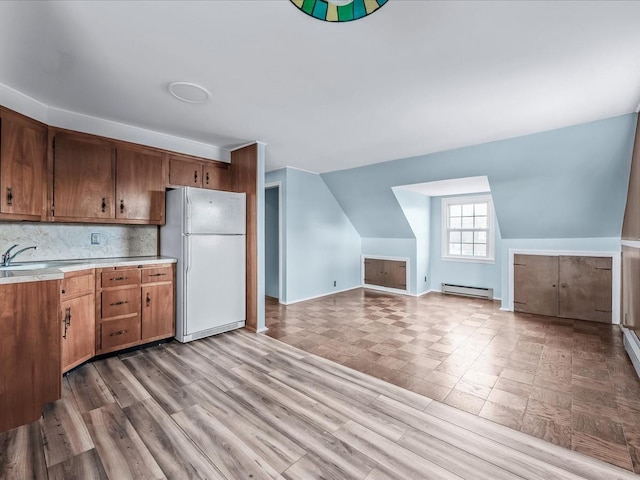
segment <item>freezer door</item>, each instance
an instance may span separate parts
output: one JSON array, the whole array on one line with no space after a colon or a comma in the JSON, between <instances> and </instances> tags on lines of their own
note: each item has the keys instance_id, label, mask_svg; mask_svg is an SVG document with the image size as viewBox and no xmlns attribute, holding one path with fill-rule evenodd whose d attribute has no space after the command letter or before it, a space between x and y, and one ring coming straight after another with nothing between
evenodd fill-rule
<instances>
[{"instance_id":1,"label":"freezer door","mask_svg":"<svg viewBox=\"0 0 640 480\"><path fill-rule=\"evenodd\" d=\"M184 333L188 335L231 323L245 320L245 288L246 282L245 267L245 235L191 235L186 237L186 252L184 293L185 297Z\"/></svg>"},{"instance_id":2,"label":"freezer door","mask_svg":"<svg viewBox=\"0 0 640 480\"><path fill-rule=\"evenodd\" d=\"M185 191L186 201L186 217L185 234L246 234L246 202L244 193L235 193L187 187Z\"/></svg>"}]
</instances>

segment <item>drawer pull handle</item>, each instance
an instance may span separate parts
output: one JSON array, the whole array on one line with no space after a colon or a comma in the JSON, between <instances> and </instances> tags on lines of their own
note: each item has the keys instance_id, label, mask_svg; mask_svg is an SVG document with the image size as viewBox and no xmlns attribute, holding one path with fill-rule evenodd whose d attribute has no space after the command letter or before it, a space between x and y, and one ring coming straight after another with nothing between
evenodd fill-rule
<instances>
[{"instance_id":1,"label":"drawer pull handle","mask_svg":"<svg viewBox=\"0 0 640 480\"><path fill-rule=\"evenodd\" d=\"M121 330L119 331L118 331L110 333L110 337L122 335L128 332L128 330Z\"/></svg>"},{"instance_id":2,"label":"drawer pull handle","mask_svg":"<svg viewBox=\"0 0 640 480\"><path fill-rule=\"evenodd\" d=\"M119 302L111 303L110 306L118 306L130 303L127 301L117 301Z\"/></svg>"},{"instance_id":3,"label":"drawer pull handle","mask_svg":"<svg viewBox=\"0 0 640 480\"><path fill-rule=\"evenodd\" d=\"M157 273L155 274L150 274L149 277L154 277L165 276L168 274L166 273Z\"/></svg>"},{"instance_id":4,"label":"drawer pull handle","mask_svg":"<svg viewBox=\"0 0 640 480\"><path fill-rule=\"evenodd\" d=\"M107 206L106 202L106 198L102 198L101 209L102 213L105 213L106 211L106 206Z\"/></svg>"},{"instance_id":5,"label":"drawer pull handle","mask_svg":"<svg viewBox=\"0 0 640 480\"><path fill-rule=\"evenodd\" d=\"M63 319L64 325L64 330L63 339L67 339L67 330L70 326L71 322L71 307L67 307L69 308L66 308L65 318Z\"/></svg>"},{"instance_id":6,"label":"drawer pull handle","mask_svg":"<svg viewBox=\"0 0 640 480\"><path fill-rule=\"evenodd\" d=\"M151 293L147 292L146 297L146 306L149 307L150 307L151 299L150 294Z\"/></svg>"},{"instance_id":7,"label":"drawer pull handle","mask_svg":"<svg viewBox=\"0 0 640 480\"><path fill-rule=\"evenodd\" d=\"M9 206L13 206L13 198L12 187L7 187L7 205Z\"/></svg>"},{"instance_id":8,"label":"drawer pull handle","mask_svg":"<svg viewBox=\"0 0 640 480\"><path fill-rule=\"evenodd\" d=\"M126 280L129 278L125 276L126 277L114 277L109 280L111 281L119 281Z\"/></svg>"}]
</instances>

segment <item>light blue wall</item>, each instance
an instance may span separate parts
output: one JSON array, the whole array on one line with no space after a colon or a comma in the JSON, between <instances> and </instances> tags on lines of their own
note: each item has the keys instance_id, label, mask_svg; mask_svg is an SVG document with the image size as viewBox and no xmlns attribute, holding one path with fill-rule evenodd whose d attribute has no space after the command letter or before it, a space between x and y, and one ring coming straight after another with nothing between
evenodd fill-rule
<instances>
[{"instance_id":1,"label":"light blue wall","mask_svg":"<svg viewBox=\"0 0 640 480\"><path fill-rule=\"evenodd\" d=\"M495 263L484 263L446 260L442 260L442 197L434 197L431 201L431 281L430 289L440 291L442 283L487 288L494 288L494 298L502 298L501 266L502 260L502 241L498 222L496 222L495 243Z\"/></svg>"},{"instance_id":2,"label":"light blue wall","mask_svg":"<svg viewBox=\"0 0 640 480\"><path fill-rule=\"evenodd\" d=\"M275 298L279 298L279 197L279 187L267 188L265 191L265 295Z\"/></svg>"},{"instance_id":3,"label":"light blue wall","mask_svg":"<svg viewBox=\"0 0 640 480\"><path fill-rule=\"evenodd\" d=\"M280 296L281 303L290 303L360 286L360 264L361 242L359 235L319 175L290 168L267 173L266 182L282 181L283 213L286 231L283 248L284 268L286 281Z\"/></svg>"},{"instance_id":4,"label":"light blue wall","mask_svg":"<svg viewBox=\"0 0 640 480\"><path fill-rule=\"evenodd\" d=\"M431 198L417 193L395 188L393 190L404 214L409 223L415 237L415 259L416 263L415 268L410 271L412 279L412 284L415 288L410 291L410 293L420 295L428 291L430 283L430 240Z\"/></svg>"},{"instance_id":5,"label":"light blue wall","mask_svg":"<svg viewBox=\"0 0 640 480\"><path fill-rule=\"evenodd\" d=\"M511 139L323 174L323 179L362 236L384 238L408 238L413 236L409 225L391 188L395 186L432 181L483 175L488 177L503 238L569 238L610 237L620 235L637 115L630 114L599 121Z\"/></svg>"},{"instance_id":6,"label":"light blue wall","mask_svg":"<svg viewBox=\"0 0 640 480\"><path fill-rule=\"evenodd\" d=\"M401 239L397 238L362 238L362 256L392 257L402 259L407 259L409 270L408 274L409 278L407 289L410 294L416 294L416 277L414 272L416 271L416 238Z\"/></svg>"}]
</instances>

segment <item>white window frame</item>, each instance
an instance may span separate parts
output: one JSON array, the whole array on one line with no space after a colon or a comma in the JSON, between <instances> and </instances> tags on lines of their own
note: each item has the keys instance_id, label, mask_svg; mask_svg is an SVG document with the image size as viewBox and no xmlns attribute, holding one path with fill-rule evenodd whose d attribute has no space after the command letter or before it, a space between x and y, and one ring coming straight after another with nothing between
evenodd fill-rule
<instances>
[{"instance_id":1,"label":"white window frame","mask_svg":"<svg viewBox=\"0 0 640 480\"><path fill-rule=\"evenodd\" d=\"M442 248L442 259L449 261L471 262L478 263L495 263L495 214L491 195L480 195L478 196L464 196L448 197L442 198L441 204L442 230L441 240ZM487 202L488 206L487 213L487 220L488 224L487 233L487 256L483 257L454 255L449 255L449 206L483 202Z\"/></svg>"}]
</instances>

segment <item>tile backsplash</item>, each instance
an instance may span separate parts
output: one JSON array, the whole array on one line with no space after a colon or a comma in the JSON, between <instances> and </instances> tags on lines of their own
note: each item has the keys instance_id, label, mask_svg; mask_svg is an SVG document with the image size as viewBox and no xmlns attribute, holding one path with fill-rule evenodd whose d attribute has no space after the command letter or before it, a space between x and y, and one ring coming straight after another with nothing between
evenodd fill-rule
<instances>
[{"instance_id":1,"label":"tile backsplash","mask_svg":"<svg viewBox=\"0 0 640 480\"><path fill-rule=\"evenodd\" d=\"M66 224L17 222L0 222L0 252L3 252L13 244L20 244L15 250L33 245L39 246L38 250L30 250L19 256L15 261L30 261L120 257L157 255L158 245L158 226L102 225ZM98 245L91 244L91 236L96 233L100 236Z\"/></svg>"}]
</instances>

